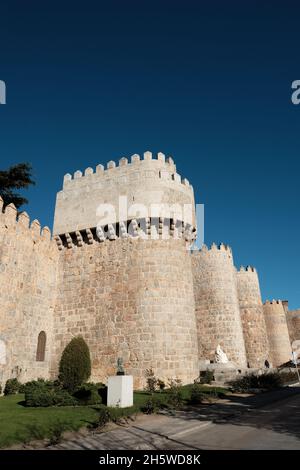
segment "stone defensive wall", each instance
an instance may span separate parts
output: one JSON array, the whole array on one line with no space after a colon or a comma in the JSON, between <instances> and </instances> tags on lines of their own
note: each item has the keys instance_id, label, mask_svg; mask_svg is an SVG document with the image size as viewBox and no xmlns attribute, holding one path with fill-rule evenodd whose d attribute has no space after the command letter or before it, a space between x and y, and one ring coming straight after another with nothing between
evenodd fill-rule
<instances>
[{"instance_id":1,"label":"stone defensive wall","mask_svg":"<svg viewBox=\"0 0 300 470\"><path fill-rule=\"evenodd\" d=\"M272 362L273 367L277 367L291 360L291 345L287 323L285 307L282 301L278 300L274 300L272 301L267 301L263 304L266 327L269 341L271 364Z\"/></svg>"},{"instance_id":2,"label":"stone defensive wall","mask_svg":"<svg viewBox=\"0 0 300 470\"><path fill-rule=\"evenodd\" d=\"M108 375L115 374L117 357L123 357L126 374L133 374L136 388L144 386L146 369L153 368L155 375L167 383L168 379L177 377L185 383L192 383L198 376L198 354L191 258L188 254L185 239L155 240L146 240L139 236L122 238L114 236L110 239L100 240L93 237L80 244L60 245L59 289L54 321L54 340L55 346L51 370L54 378L57 373L58 363L65 345L75 336L82 335L89 345L92 361L92 380L105 382Z\"/></svg>"},{"instance_id":3,"label":"stone defensive wall","mask_svg":"<svg viewBox=\"0 0 300 470\"><path fill-rule=\"evenodd\" d=\"M4 212L2 212L3 202L0 197L0 276L1 292L0 315L0 382L2 386L8 378L18 377L21 381L25 381L42 377L48 377L52 343L52 322L55 303L56 283L59 253L55 242L51 240L50 228L45 227L41 230L40 223L36 220L30 221L26 211L18 215L14 204L7 205Z\"/></svg>"},{"instance_id":4,"label":"stone defensive wall","mask_svg":"<svg viewBox=\"0 0 300 470\"><path fill-rule=\"evenodd\" d=\"M59 235L89 228L95 228L99 224L103 226L133 219L162 218L182 221L195 227L195 209L193 189L187 179L183 178L177 173L175 164L171 157L166 158L163 153L158 153L156 157L150 152L145 152L142 158L136 154L132 156L130 162L125 157L120 159L118 166L114 161L110 161L105 169L103 165L98 165L95 171L91 168L87 168L84 172L76 171L73 177L69 174L65 175L63 189L57 195L54 223L54 234Z\"/></svg>"},{"instance_id":5,"label":"stone defensive wall","mask_svg":"<svg viewBox=\"0 0 300 470\"><path fill-rule=\"evenodd\" d=\"M268 340L265 321L258 276L255 268L249 266L245 268L241 267L237 274L237 284L240 309L244 337L248 366L251 368L264 368L266 360L270 363L271 362L270 358Z\"/></svg>"},{"instance_id":6,"label":"stone defensive wall","mask_svg":"<svg viewBox=\"0 0 300 470\"><path fill-rule=\"evenodd\" d=\"M217 346L220 345L230 361L240 368L247 368L246 354L240 312L237 289L236 271L233 262L233 258L231 248L223 244L219 246L213 244L209 250L204 244L200 251L193 251L191 256L194 281L195 308L196 316L198 340L199 359L205 359L214 360Z\"/></svg>"},{"instance_id":7,"label":"stone defensive wall","mask_svg":"<svg viewBox=\"0 0 300 470\"><path fill-rule=\"evenodd\" d=\"M288 328L290 336L290 339L292 343L295 341L300 341L300 309L296 309L298 310L288 310L286 313Z\"/></svg>"}]
</instances>

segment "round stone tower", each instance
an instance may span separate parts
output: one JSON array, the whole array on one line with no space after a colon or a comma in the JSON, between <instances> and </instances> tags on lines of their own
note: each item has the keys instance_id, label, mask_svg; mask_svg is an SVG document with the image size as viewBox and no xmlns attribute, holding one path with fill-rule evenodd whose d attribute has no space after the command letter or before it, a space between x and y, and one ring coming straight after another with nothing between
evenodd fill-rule
<instances>
[{"instance_id":1,"label":"round stone tower","mask_svg":"<svg viewBox=\"0 0 300 470\"><path fill-rule=\"evenodd\" d=\"M299 341L300 339L300 311L299 309L297 310L290 310L292 311L287 310L286 313L287 320L289 332L291 343L295 341Z\"/></svg>"},{"instance_id":2,"label":"round stone tower","mask_svg":"<svg viewBox=\"0 0 300 470\"><path fill-rule=\"evenodd\" d=\"M120 159L118 163L112 161L108 162L106 169L100 164L95 168L86 168L84 172L76 171L74 175L66 174L64 178L63 188L57 195L54 222L54 236L92 228L123 222L134 219L161 218L168 220L173 219L195 227L195 208L193 188L187 179L180 176L177 172L175 163L171 157L166 157L160 152L156 156L150 152L145 152L143 158L136 154L132 156L130 161L125 157Z\"/></svg>"},{"instance_id":3,"label":"round stone tower","mask_svg":"<svg viewBox=\"0 0 300 470\"><path fill-rule=\"evenodd\" d=\"M218 248L214 243L209 250L205 245L200 251L193 252L192 259L194 282L195 305L198 339L199 359L214 360L217 346L220 345L230 361L240 368L246 368L247 364L245 347L238 298L237 289L236 272L233 263L232 252L230 248L222 244Z\"/></svg>"},{"instance_id":4,"label":"round stone tower","mask_svg":"<svg viewBox=\"0 0 300 470\"><path fill-rule=\"evenodd\" d=\"M291 360L291 347L284 305L280 300L275 300L266 302L263 307L268 338L269 340L270 356L273 367L277 367Z\"/></svg>"},{"instance_id":5,"label":"round stone tower","mask_svg":"<svg viewBox=\"0 0 300 470\"><path fill-rule=\"evenodd\" d=\"M248 266L247 268L241 267L237 274L237 283L241 317L248 365L251 368L260 368L265 367L265 361L270 362L268 340L261 296L258 276L255 268Z\"/></svg>"},{"instance_id":6,"label":"round stone tower","mask_svg":"<svg viewBox=\"0 0 300 470\"><path fill-rule=\"evenodd\" d=\"M165 380L178 378L184 383L192 383L199 376L197 336L191 260L188 249L195 232L195 210L193 189L189 182L178 174L173 160L159 153L156 158L149 152L145 152L143 160L139 155L132 155L130 164L126 158L122 158L117 166L114 162L109 162L105 171L101 164L95 170L87 168L84 173L75 172L73 179L70 174L65 176L63 190L58 193L55 213L54 234L61 254L60 261L59 295L54 317L55 351L52 364L52 375L55 377L62 350L74 335L82 335L89 345L92 361L92 380L106 382L107 376L116 374L116 362L119 357L123 359L126 373L133 375L136 388L144 387L146 380L146 370L152 368L156 377Z\"/></svg>"}]
</instances>

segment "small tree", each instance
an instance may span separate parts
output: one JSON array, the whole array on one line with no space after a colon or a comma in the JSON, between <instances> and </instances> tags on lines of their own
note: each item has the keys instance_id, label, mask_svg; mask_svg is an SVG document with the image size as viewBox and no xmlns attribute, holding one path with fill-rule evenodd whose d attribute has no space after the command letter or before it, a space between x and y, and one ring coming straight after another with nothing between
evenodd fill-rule
<instances>
[{"instance_id":1,"label":"small tree","mask_svg":"<svg viewBox=\"0 0 300 470\"><path fill-rule=\"evenodd\" d=\"M81 385L88 380L91 374L91 363L89 349L83 338L79 336L72 339L63 352L59 366L59 379L65 388L72 393Z\"/></svg>"},{"instance_id":2,"label":"small tree","mask_svg":"<svg viewBox=\"0 0 300 470\"><path fill-rule=\"evenodd\" d=\"M0 195L3 199L5 206L11 203L15 205L17 209L28 202L26 198L22 196L14 190L19 190L28 189L30 186L36 184L32 178L32 166L28 163L20 163L10 167L8 170L0 170Z\"/></svg>"},{"instance_id":3,"label":"small tree","mask_svg":"<svg viewBox=\"0 0 300 470\"><path fill-rule=\"evenodd\" d=\"M148 391L152 394L154 393L157 387L157 382L158 382L157 378L156 378L153 370L152 367L150 369L146 369L146 373L147 391Z\"/></svg>"}]
</instances>

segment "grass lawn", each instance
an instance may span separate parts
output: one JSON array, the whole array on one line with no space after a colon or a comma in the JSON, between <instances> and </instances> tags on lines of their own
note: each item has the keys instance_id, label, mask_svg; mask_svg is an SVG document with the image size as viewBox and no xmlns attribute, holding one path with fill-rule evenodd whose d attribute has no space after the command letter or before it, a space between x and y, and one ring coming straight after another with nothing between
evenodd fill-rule
<instances>
[{"instance_id":1,"label":"grass lawn","mask_svg":"<svg viewBox=\"0 0 300 470\"><path fill-rule=\"evenodd\" d=\"M97 410L90 407L83 406L73 407L28 408L22 405L22 400L24 400L24 395L18 394L0 398L0 447L5 447L18 442L28 442L34 439L39 439L51 436L54 429L63 424L66 430L77 430L95 421L98 415Z\"/></svg>"},{"instance_id":2,"label":"grass lawn","mask_svg":"<svg viewBox=\"0 0 300 470\"><path fill-rule=\"evenodd\" d=\"M4 397L0 397L0 447L7 447L16 443L26 443L36 439L51 438L57 430L77 430L96 422L99 416L98 408L104 408L104 405L86 406L66 407L32 408L23 406L24 394L17 394ZM134 392L134 406L130 408L109 408L110 414L112 419L131 415L140 411L144 404L151 398L151 393L144 391ZM153 393L155 399L163 404L167 403L168 395L167 391ZM227 392L221 388L213 388L203 385L200 390L209 394L214 393L218 394ZM188 385L181 388L184 401L187 401L190 395L190 386Z\"/></svg>"}]
</instances>

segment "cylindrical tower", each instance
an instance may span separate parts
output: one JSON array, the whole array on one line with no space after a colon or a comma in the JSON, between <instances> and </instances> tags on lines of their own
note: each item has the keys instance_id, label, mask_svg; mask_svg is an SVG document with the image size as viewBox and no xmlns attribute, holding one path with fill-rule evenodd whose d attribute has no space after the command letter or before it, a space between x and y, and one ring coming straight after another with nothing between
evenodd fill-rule
<instances>
[{"instance_id":1,"label":"cylindrical tower","mask_svg":"<svg viewBox=\"0 0 300 470\"><path fill-rule=\"evenodd\" d=\"M142 160L136 153L131 159L121 158L118 164L110 160L106 169L99 164L95 171L88 167L83 174L77 170L73 177L69 174L65 175L63 189L58 193L55 212L54 233L61 254L59 290L54 323L55 349L51 373L55 376L62 350L74 335L83 335L90 349L92 360L92 380L103 381L116 372L116 362L119 357L123 359L126 372L134 376L135 387L142 387L145 383L146 369L152 368L156 376L166 382L177 377L185 383L192 383L199 376L197 340L191 259L188 248L195 234L195 210L193 189L189 182L178 174L173 159L159 152L156 157L150 152L145 152Z\"/></svg>"},{"instance_id":2,"label":"cylindrical tower","mask_svg":"<svg viewBox=\"0 0 300 470\"><path fill-rule=\"evenodd\" d=\"M299 341L300 339L300 310L287 310L286 312L286 316L287 320L289 333L291 342L292 343L295 341Z\"/></svg>"},{"instance_id":3,"label":"cylindrical tower","mask_svg":"<svg viewBox=\"0 0 300 470\"><path fill-rule=\"evenodd\" d=\"M243 266L237 273L237 282L239 303L245 344L248 366L252 368L260 368L265 367L266 360L270 363L268 338L266 328L258 276L256 270L252 267L248 266L245 270Z\"/></svg>"},{"instance_id":4,"label":"cylindrical tower","mask_svg":"<svg viewBox=\"0 0 300 470\"><path fill-rule=\"evenodd\" d=\"M268 338L269 340L270 356L273 367L277 367L291 360L291 347L285 311L283 304L280 300L274 300L272 301L266 301L263 307Z\"/></svg>"},{"instance_id":5,"label":"cylindrical tower","mask_svg":"<svg viewBox=\"0 0 300 470\"><path fill-rule=\"evenodd\" d=\"M236 272L233 263L232 252L230 248L222 244L218 248L214 243L209 250L205 245L200 251L196 252L192 255L192 261L194 280L195 307L197 324L199 359L205 359L214 360L217 346L220 345L222 349L227 355L228 359L238 367L243 368L247 367L245 347L238 298L237 289Z\"/></svg>"},{"instance_id":6,"label":"cylindrical tower","mask_svg":"<svg viewBox=\"0 0 300 470\"><path fill-rule=\"evenodd\" d=\"M74 335L82 335L87 342L91 352L92 364L92 380L105 382L108 376L115 374L117 358L122 357L127 374L133 374L135 387L139 388L145 385L146 370L152 368L156 376L167 383L169 379L179 378L184 383L192 383L199 376L197 340L191 262L184 239L156 240L144 240L139 237L110 240L77 246L62 249L60 272L60 291L56 309L54 326L55 352L53 359L52 372L54 378L57 374L58 364L63 350Z\"/></svg>"}]
</instances>

